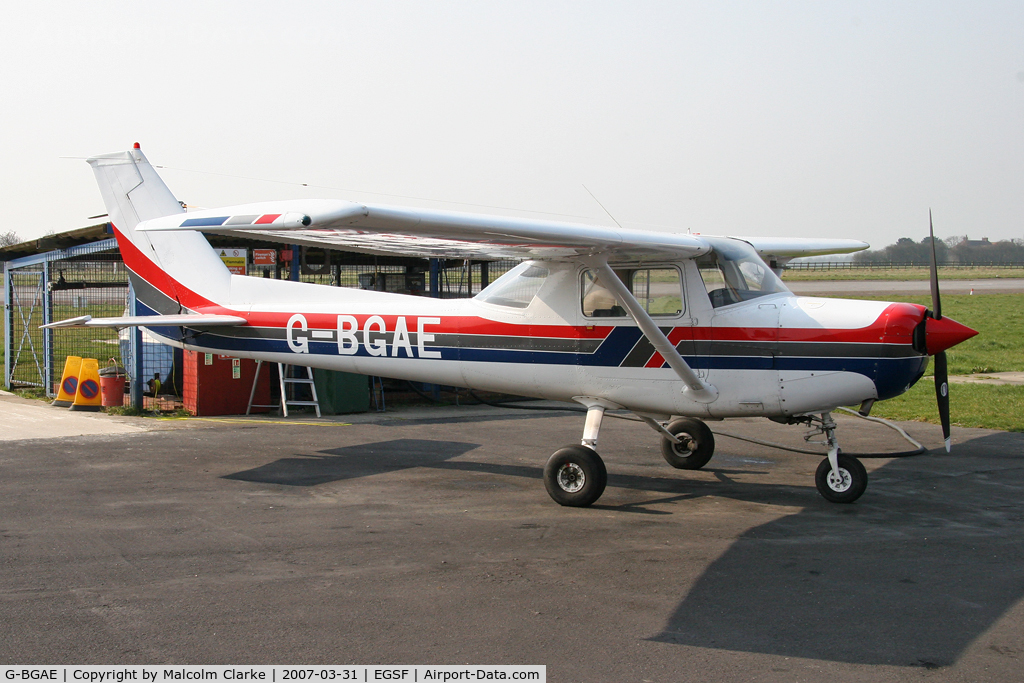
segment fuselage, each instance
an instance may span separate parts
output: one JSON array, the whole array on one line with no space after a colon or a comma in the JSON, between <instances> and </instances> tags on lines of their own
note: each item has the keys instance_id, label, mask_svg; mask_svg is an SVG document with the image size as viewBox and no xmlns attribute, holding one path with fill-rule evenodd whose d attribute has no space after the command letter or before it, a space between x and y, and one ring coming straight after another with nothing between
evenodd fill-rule
<instances>
[{"instance_id":1,"label":"fuselage","mask_svg":"<svg viewBox=\"0 0 1024 683\"><path fill-rule=\"evenodd\" d=\"M524 300L482 295L474 299L446 300L232 275L228 304L194 299L189 308L198 312L231 314L247 318L248 325L199 331L177 328L150 328L167 342L190 349L342 371L561 400L590 396L648 415L718 418L741 416L791 416L900 395L922 376L929 357L913 347L913 330L924 319L924 307L906 304L799 297L785 290L715 306L696 262L690 261L644 265L646 273L678 273L680 294L671 299L674 309L655 313L654 319L689 365L719 392L710 404L691 399L681 392L680 380L627 315L617 315L613 307L596 309L586 302L586 267L573 261L537 263L546 274ZM179 300L144 281L134 285L145 314L179 312ZM515 296L516 281L504 285Z\"/></svg>"}]
</instances>

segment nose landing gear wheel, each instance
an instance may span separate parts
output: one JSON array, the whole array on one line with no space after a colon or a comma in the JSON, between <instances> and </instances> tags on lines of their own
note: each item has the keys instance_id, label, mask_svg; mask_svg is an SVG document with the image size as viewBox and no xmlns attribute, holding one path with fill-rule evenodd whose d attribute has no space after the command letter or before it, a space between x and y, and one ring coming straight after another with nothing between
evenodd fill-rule
<instances>
[{"instance_id":1,"label":"nose landing gear wheel","mask_svg":"<svg viewBox=\"0 0 1024 683\"><path fill-rule=\"evenodd\" d=\"M544 481L546 489L553 500L562 506L583 507L591 505L602 495L607 483L607 471L601 458L594 450L580 445L571 445L556 451L549 459L544 470Z\"/></svg>"},{"instance_id":2,"label":"nose landing gear wheel","mask_svg":"<svg viewBox=\"0 0 1024 683\"><path fill-rule=\"evenodd\" d=\"M713 433L705 423L699 420L690 418L680 418L670 423L665 429L680 439L679 443L672 442L668 438L662 437L662 454L667 463L676 469L689 469L694 470L703 467L711 458L714 452L715 445Z\"/></svg>"},{"instance_id":3,"label":"nose landing gear wheel","mask_svg":"<svg viewBox=\"0 0 1024 683\"><path fill-rule=\"evenodd\" d=\"M838 459L839 478L835 475L827 458L820 463L816 471L815 481L818 492L827 500L834 503L851 503L858 499L865 491L867 484L867 473L862 463L854 457L840 453Z\"/></svg>"}]
</instances>

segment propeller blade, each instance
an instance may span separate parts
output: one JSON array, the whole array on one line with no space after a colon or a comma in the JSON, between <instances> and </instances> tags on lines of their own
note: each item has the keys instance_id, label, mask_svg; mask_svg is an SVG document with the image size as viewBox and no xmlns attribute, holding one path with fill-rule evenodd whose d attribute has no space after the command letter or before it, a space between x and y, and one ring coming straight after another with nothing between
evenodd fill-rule
<instances>
[{"instance_id":1,"label":"propeller blade","mask_svg":"<svg viewBox=\"0 0 1024 683\"><path fill-rule=\"evenodd\" d=\"M943 432L945 449L947 453L951 450L951 438L947 361L945 351L943 350L934 354L935 361L934 372L937 405ZM932 213L929 208L929 231L931 252L930 275L930 283L932 302L931 317L936 321L942 320L934 233Z\"/></svg>"},{"instance_id":2,"label":"propeller blade","mask_svg":"<svg viewBox=\"0 0 1024 683\"><path fill-rule=\"evenodd\" d=\"M951 452L951 435L948 385L947 362L945 351L934 354L935 362L934 373L937 402L942 428L946 452Z\"/></svg>"},{"instance_id":3,"label":"propeller blade","mask_svg":"<svg viewBox=\"0 0 1024 683\"><path fill-rule=\"evenodd\" d=\"M931 292L933 317L937 320L942 320L937 268L937 259L935 247L935 242L931 210L929 208L929 218L930 240L931 253L930 274L930 284Z\"/></svg>"}]
</instances>

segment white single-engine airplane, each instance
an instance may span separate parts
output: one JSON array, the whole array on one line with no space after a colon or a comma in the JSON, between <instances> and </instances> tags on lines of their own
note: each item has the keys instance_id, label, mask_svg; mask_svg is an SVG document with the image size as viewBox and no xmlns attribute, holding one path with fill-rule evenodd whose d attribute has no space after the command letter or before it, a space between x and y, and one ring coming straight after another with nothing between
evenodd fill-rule
<instances>
[{"instance_id":1,"label":"white single-engine airplane","mask_svg":"<svg viewBox=\"0 0 1024 683\"><path fill-rule=\"evenodd\" d=\"M600 498L608 477L596 446L607 410L629 410L661 434L664 459L675 468L698 469L712 457L715 438L703 420L756 416L817 427L825 436L829 452L817 469L816 486L823 497L837 503L854 502L867 487L867 472L857 459L839 451L830 412L840 406L861 404L863 413L875 402L902 394L924 374L929 356L936 355L936 386L948 451L949 425L944 350L977 333L941 314L933 261L933 312L912 304L799 297L790 292L773 271L793 257L857 251L869 245L855 240L733 238L667 233L326 200L289 200L186 213L136 145L132 150L90 158L142 315L105 319L75 318L52 326L144 326L168 344L198 351L579 403L587 409L582 442L556 450L543 470L546 490L560 505L587 506ZM523 261L471 299L447 300L232 275L199 231L366 252L452 258L519 258Z\"/></svg>"}]
</instances>

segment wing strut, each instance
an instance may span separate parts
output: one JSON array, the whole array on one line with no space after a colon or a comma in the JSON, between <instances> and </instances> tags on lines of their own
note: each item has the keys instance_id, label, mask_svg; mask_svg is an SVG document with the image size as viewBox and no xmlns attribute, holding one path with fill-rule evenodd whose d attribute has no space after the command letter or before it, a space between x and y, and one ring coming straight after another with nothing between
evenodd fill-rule
<instances>
[{"instance_id":1,"label":"wing strut","mask_svg":"<svg viewBox=\"0 0 1024 683\"><path fill-rule=\"evenodd\" d=\"M718 397L718 391L714 386L701 380L680 355L676 349L608 264L606 255L599 255L582 259L596 271L602 284L612 292L620 305L624 307L635 321L645 336L685 384L682 392L694 400L704 403L713 403Z\"/></svg>"}]
</instances>

